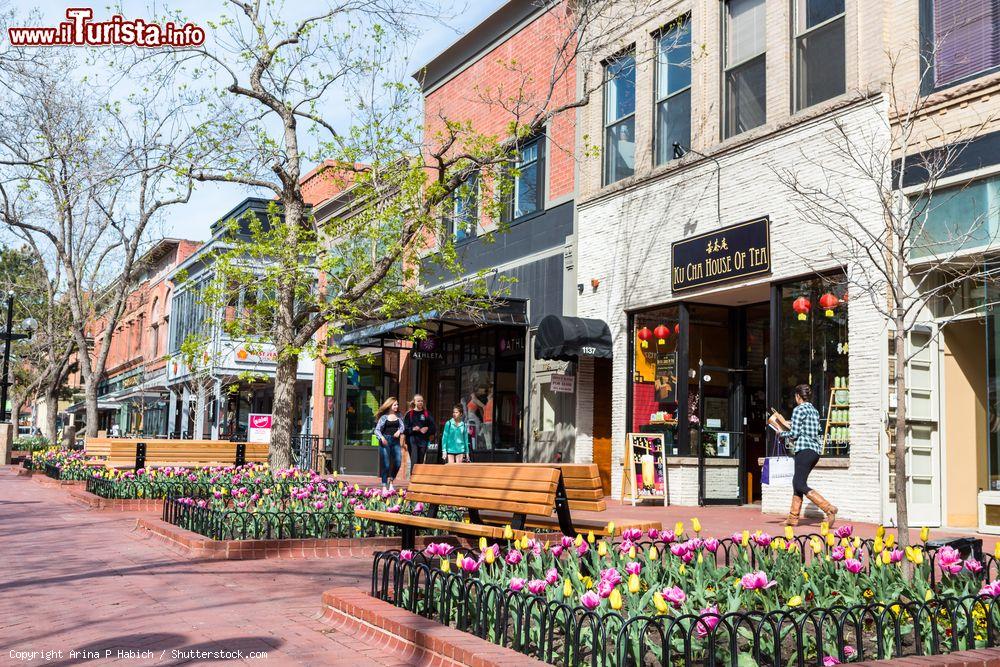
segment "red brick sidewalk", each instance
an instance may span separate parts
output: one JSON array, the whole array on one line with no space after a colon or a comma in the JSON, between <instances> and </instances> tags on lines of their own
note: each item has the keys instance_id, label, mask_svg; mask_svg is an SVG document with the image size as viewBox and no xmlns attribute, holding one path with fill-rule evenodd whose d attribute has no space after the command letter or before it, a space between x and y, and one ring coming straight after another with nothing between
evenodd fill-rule
<instances>
[{"instance_id":1,"label":"red brick sidewalk","mask_svg":"<svg viewBox=\"0 0 1000 667\"><path fill-rule=\"evenodd\" d=\"M322 591L339 586L368 587L371 559L232 561L184 561L151 540L140 539L133 530L136 514L93 512L69 502L66 490L46 487L4 469L0 473L0 550L3 566L0 585L0 664L82 664L69 658L69 650L112 651L111 657L86 663L101 664L118 659L117 650L153 651L152 659L126 660L130 664L180 664L188 660L172 659L172 650L267 652L267 659L259 664L349 665L353 667L412 664L405 656L318 621ZM9 651L63 651L62 659L21 661L10 657Z\"/></svg>"}]
</instances>

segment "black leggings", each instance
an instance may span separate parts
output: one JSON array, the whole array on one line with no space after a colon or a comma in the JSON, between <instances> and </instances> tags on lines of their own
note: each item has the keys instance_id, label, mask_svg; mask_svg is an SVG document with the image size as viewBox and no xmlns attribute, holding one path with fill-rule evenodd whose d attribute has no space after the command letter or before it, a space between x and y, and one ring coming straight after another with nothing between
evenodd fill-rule
<instances>
[{"instance_id":1,"label":"black leggings","mask_svg":"<svg viewBox=\"0 0 1000 667\"><path fill-rule=\"evenodd\" d=\"M809 475L818 461L820 457L819 453L810 449L804 449L795 453L794 458L794 471L792 483L794 495L801 497L809 493L812 489L807 485Z\"/></svg>"}]
</instances>

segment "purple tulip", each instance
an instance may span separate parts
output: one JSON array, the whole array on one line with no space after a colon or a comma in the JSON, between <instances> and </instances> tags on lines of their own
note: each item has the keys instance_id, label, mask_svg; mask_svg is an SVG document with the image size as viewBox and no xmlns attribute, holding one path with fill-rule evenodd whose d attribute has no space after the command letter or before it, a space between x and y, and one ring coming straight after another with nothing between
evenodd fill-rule
<instances>
[{"instance_id":1,"label":"purple tulip","mask_svg":"<svg viewBox=\"0 0 1000 667\"><path fill-rule=\"evenodd\" d=\"M765 548L769 546L772 542L772 538L769 534L765 533L761 533L760 535L756 535L752 538L755 544L760 547Z\"/></svg>"},{"instance_id":2,"label":"purple tulip","mask_svg":"<svg viewBox=\"0 0 1000 667\"><path fill-rule=\"evenodd\" d=\"M963 563L960 553L955 549L948 546L944 546L937 550L936 559L937 564L944 574L957 574L963 569Z\"/></svg>"},{"instance_id":3,"label":"purple tulip","mask_svg":"<svg viewBox=\"0 0 1000 667\"><path fill-rule=\"evenodd\" d=\"M623 578L619 571L614 568L608 568L601 571L600 576L600 581L608 581L613 585L617 585L622 582Z\"/></svg>"},{"instance_id":4,"label":"purple tulip","mask_svg":"<svg viewBox=\"0 0 1000 667\"><path fill-rule=\"evenodd\" d=\"M977 574L982 571L983 567L981 563L974 559L968 559L964 562L964 566L966 570L973 574Z\"/></svg>"},{"instance_id":5,"label":"purple tulip","mask_svg":"<svg viewBox=\"0 0 1000 667\"><path fill-rule=\"evenodd\" d=\"M509 583L509 587L511 591L516 592L520 592L524 588L526 581L524 578L512 578Z\"/></svg>"},{"instance_id":6,"label":"purple tulip","mask_svg":"<svg viewBox=\"0 0 1000 667\"><path fill-rule=\"evenodd\" d=\"M838 562L845 559L846 549L842 546L839 545L834 547L831 551L831 559Z\"/></svg>"},{"instance_id":7,"label":"purple tulip","mask_svg":"<svg viewBox=\"0 0 1000 667\"><path fill-rule=\"evenodd\" d=\"M642 537L642 530L637 528L631 527L633 528L628 528L621 531L621 536L623 540L634 542L639 541Z\"/></svg>"},{"instance_id":8,"label":"purple tulip","mask_svg":"<svg viewBox=\"0 0 1000 667\"><path fill-rule=\"evenodd\" d=\"M603 580L597 583L596 590L598 594L601 598L606 598L610 596L612 592L615 588L615 584L614 584L607 580Z\"/></svg>"},{"instance_id":9,"label":"purple tulip","mask_svg":"<svg viewBox=\"0 0 1000 667\"><path fill-rule=\"evenodd\" d=\"M669 544L676 541L676 537L675 533L671 530L664 530L659 533L659 537L664 543Z\"/></svg>"},{"instance_id":10,"label":"purple tulip","mask_svg":"<svg viewBox=\"0 0 1000 667\"><path fill-rule=\"evenodd\" d=\"M714 538L709 538L704 541L704 548L708 551L712 553L716 552L719 546L719 541Z\"/></svg>"},{"instance_id":11,"label":"purple tulip","mask_svg":"<svg viewBox=\"0 0 1000 667\"><path fill-rule=\"evenodd\" d=\"M857 559L848 559L843 562L845 568L849 572L853 574L858 574L863 568L861 561Z\"/></svg>"},{"instance_id":12,"label":"purple tulip","mask_svg":"<svg viewBox=\"0 0 1000 667\"><path fill-rule=\"evenodd\" d=\"M468 573L473 573L479 570L480 564L478 560L465 556L460 560L461 569Z\"/></svg>"},{"instance_id":13,"label":"purple tulip","mask_svg":"<svg viewBox=\"0 0 1000 667\"><path fill-rule=\"evenodd\" d=\"M594 610L600 605L601 597L592 591L588 591L582 595L580 601L585 608L589 610Z\"/></svg>"},{"instance_id":14,"label":"purple tulip","mask_svg":"<svg viewBox=\"0 0 1000 667\"><path fill-rule=\"evenodd\" d=\"M665 600L676 608L678 608L683 604L686 599L686 595L682 589L676 586L673 587L665 588L661 591L661 594Z\"/></svg>"},{"instance_id":15,"label":"purple tulip","mask_svg":"<svg viewBox=\"0 0 1000 667\"><path fill-rule=\"evenodd\" d=\"M585 554L589 551L589 545L587 541L582 541L578 547L576 547L576 551L578 555L582 557Z\"/></svg>"},{"instance_id":16,"label":"purple tulip","mask_svg":"<svg viewBox=\"0 0 1000 667\"><path fill-rule=\"evenodd\" d=\"M563 536L561 540L561 544L563 548L570 548L574 543L574 539L567 536Z\"/></svg>"},{"instance_id":17,"label":"purple tulip","mask_svg":"<svg viewBox=\"0 0 1000 667\"><path fill-rule=\"evenodd\" d=\"M649 535L650 540L657 541L660 537L660 531L655 528L651 528L647 531L648 537Z\"/></svg>"},{"instance_id":18,"label":"purple tulip","mask_svg":"<svg viewBox=\"0 0 1000 667\"><path fill-rule=\"evenodd\" d=\"M715 604L701 610L699 619L696 626L696 635L700 638L704 638L720 623L721 619L718 607Z\"/></svg>"},{"instance_id":19,"label":"purple tulip","mask_svg":"<svg viewBox=\"0 0 1000 667\"><path fill-rule=\"evenodd\" d=\"M836 657L827 655L823 659L823 663L824 667L832 667L835 665L841 664L839 660Z\"/></svg>"},{"instance_id":20,"label":"purple tulip","mask_svg":"<svg viewBox=\"0 0 1000 667\"><path fill-rule=\"evenodd\" d=\"M853 531L853 526L850 524L846 524L839 527L835 530L835 537L839 539L848 538L852 537Z\"/></svg>"},{"instance_id":21,"label":"purple tulip","mask_svg":"<svg viewBox=\"0 0 1000 667\"><path fill-rule=\"evenodd\" d=\"M760 571L756 571L743 575L740 582L742 587L746 590L761 590L768 589L776 585L777 581L769 581L766 573Z\"/></svg>"},{"instance_id":22,"label":"purple tulip","mask_svg":"<svg viewBox=\"0 0 1000 667\"><path fill-rule=\"evenodd\" d=\"M552 546L550 550L554 557L558 559L561 555L563 551L563 545L557 544Z\"/></svg>"},{"instance_id":23,"label":"purple tulip","mask_svg":"<svg viewBox=\"0 0 1000 667\"><path fill-rule=\"evenodd\" d=\"M412 561L414 558L414 552L411 550L402 550L400 553L400 558L405 561Z\"/></svg>"},{"instance_id":24,"label":"purple tulip","mask_svg":"<svg viewBox=\"0 0 1000 667\"><path fill-rule=\"evenodd\" d=\"M519 564L522 560L523 556L519 551L515 550L509 550L506 555L505 559L507 563L511 565L515 565Z\"/></svg>"},{"instance_id":25,"label":"purple tulip","mask_svg":"<svg viewBox=\"0 0 1000 667\"><path fill-rule=\"evenodd\" d=\"M530 592L535 595L539 595L544 592L548 585L545 580L535 579L528 582L527 585Z\"/></svg>"},{"instance_id":26,"label":"purple tulip","mask_svg":"<svg viewBox=\"0 0 1000 667\"><path fill-rule=\"evenodd\" d=\"M627 563L625 569L627 574L631 575L634 574L639 575L643 566L637 561L632 561Z\"/></svg>"},{"instance_id":27,"label":"purple tulip","mask_svg":"<svg viewBox=\"0 0 1000 667\"><path fill-rule=\"evenodd\" d=\"M559 581L560 577L558 572L556 568L552 566L546 573L545 578L546 582L550 585L555 585Z\"/></svg>"},{"instance_id":28,"label":"purple tulip","mask_svg":"<svg viewBox=\"0 0 1000 667\"><path fill-rule=\"evenodd\" d=\"M993 580L983 586L979 593L980 596L996 597L1000 597L1000 580Z\"/></svg>"}]
</instances>

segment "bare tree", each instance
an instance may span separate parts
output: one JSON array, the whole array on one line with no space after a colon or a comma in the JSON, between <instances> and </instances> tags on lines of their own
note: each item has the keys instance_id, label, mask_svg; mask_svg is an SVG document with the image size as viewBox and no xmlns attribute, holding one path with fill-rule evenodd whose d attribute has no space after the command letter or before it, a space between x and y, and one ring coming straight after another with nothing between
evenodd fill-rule
<instances>
[{"instance_id":1,"label":"bare tree","mask_svg":"<svg viewBox=\"0 0 1000 667\"><path fill-rule=\"evenodd\" d=\"M888 421L895 442L889 453L895 477L893 488L900 547L908 547L910 522L907 494L906 439L907 418L907 364L928 345L913 347L909 336L920 323L934 317L939 325L934 334L957 317L982 311L984 304L961 303L955 296L971 281L995 286L1000 275L994 270L984 270L984 249L996 241L986 221L996 210L948 229L930 219L937 206L960 194L966 185L944 189L941 180L953 172L964 150L997 116L977 117L958 131L938 127L938 116L928 113L928 101L918 85L900 83L905 67L917 66L909 48L887 53L887 77L880 92L885 112L878 114L880 125L865 133L836 121L829 137L829 150L820 155L802 155L797 169L778 170L778 176L791 193L802 219L825 232L834 242L827 258L801 258L810 266L817 260L835 260L847 266L847 281L851 302L866 298L887 323L894 346L895 406ZM921 139L930 136L948 137L948 144L930 149ZM848 165L831 174L829 164ZM872 224L873 213L883 224ZM820 177L803 175L808 170Z\"/></svg>"}]
</instances>

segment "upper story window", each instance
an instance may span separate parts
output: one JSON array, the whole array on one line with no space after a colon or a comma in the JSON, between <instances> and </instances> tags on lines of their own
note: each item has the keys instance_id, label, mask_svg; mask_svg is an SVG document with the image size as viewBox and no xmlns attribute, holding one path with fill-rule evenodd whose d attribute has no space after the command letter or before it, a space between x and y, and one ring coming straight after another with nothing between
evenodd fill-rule
<instances>
[{"instance_id":1,"label":"upper story window","mask_svg":"<svg viewBox=\"0 0 1000 667\"><path fill-rule=\"evenodd\" d=\"M845 48L845 0L795 0L795 41L796 93L795 102L796 110L801 110L844 93L846 85Z\"/></svg>"},{"instance_id":2,"label":"upper story window","mask_svg":"<svg viewBox=\"0 0 1000 667\"><path fill-rule=\"evenodd\" d=\"M635 152L635 83L636 65L634 52L628 52L615 57L605 64L604 127L604 183L610 184L634 174Z\"/></svg>"},{"instance_id":3,"label":"upper story window","mask_svg":"<svg viewBox=\"0 0 1000 667\"><path fill-rule=\"evenodd\" d=\"M1000 0L929 0L932 4L930 17L932 25L924 27L928 66L933 67L933 75L930 80L935 88L957 83L1000 67Z\"/></svg>"},{"instance_id":4,"label":"upper story window","mask_svg":"<svg viewBox=\"0 0 1000 667\"><path fill-rule=\"evenodd\" d=\"M729 138L764 124L766 120L766 43L765 0L726 0L725 15L725 50L724 69L725 91L724 138Z\"/></svg>"},{"instance_id":5,"label":"upper story window","mask_svg":"<svg viewBox=\"0 0 1000 667\"><path fill-rule=\"evenodd\" d=\"M542 210L544 206L544 138L540 136L521 144L517 152L517 158L514 165L516 172L513 183L510 207L508 211L508 220L515 220Z\"/></svg>"},{"instance_id":6,"label":"upper story window","mask_svg":"<svg viewBox=\"0 0 1000 667\"><path fill-rule=\"evenodd\" d=\"M657 40L656 109L656 124L655 129L656 143L655 164L662 164L674 158L674 145L678 144L686 150L690 147L691 105L691 41L690 16L679 19L662 33Z\"/></svg>"},{"instance_id":7,"label":"upper story window","mask_svg":"<svg viewBox=\"0 0 1000 667\"><path fill-rule=\"evenodd\" d=\"M475 237L479 218L478 205L478 176L472 175L452 194L450 209L447 222L448 230L455 241L459 242Z\"/></svg>"},{"instance_id":8,"label":"upper story window","mask_svg":"<svg viewBox=\"0 0 1000 667\"><path fill-rule=\"evenodd\" d=\"M937 257L946 258L995 246L1000 239L1000 176L993 176L957 186L936 189L930 196L914 198L912 203L913 221L910 228L910 260L917 260Z\"/></svg>"}]
</instances>

